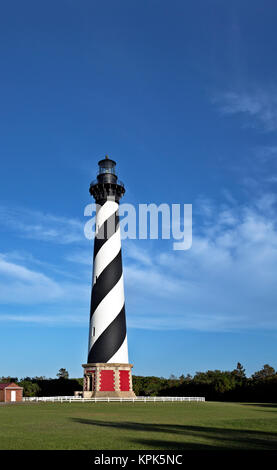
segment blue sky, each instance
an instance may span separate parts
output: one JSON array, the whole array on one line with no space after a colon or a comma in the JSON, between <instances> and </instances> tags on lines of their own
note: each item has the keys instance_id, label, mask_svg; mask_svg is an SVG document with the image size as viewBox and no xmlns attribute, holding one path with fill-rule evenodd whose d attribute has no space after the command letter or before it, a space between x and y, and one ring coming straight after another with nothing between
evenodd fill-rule
<instances>
[{"instance_id":1,"label":"blue sky","mask_svg":"<svg viewBox=\"0 0 277 470\"><path fill-rule=\"evenodd\" d=\"M107 153L118 162L118 173L126 186L125 203L185 203L193 205L193 243L190 251L172 251L172 240L125 240L123 245L129 353L135 374L165 376L211 369L233 369L240 360L250 375L267 363L277 367L276 268L277 256L276 195L277 173L277 123L276 2L251 0L226 2L213 0L191 1L75 1L65 0L42 2L13 0L2 5L0 24L1 85L0 90L0 151L1 161L0 210L1 243L0 254L0 320L2 349L0 375L25 376L39 375L54 376L60 367L66 367L72 376L82 376L81 363L86 362L92 253L92 243L83 236L84 208L91 201L88 189L90 181L95 178L98 160Z\"/></svg>"}]
</instances>

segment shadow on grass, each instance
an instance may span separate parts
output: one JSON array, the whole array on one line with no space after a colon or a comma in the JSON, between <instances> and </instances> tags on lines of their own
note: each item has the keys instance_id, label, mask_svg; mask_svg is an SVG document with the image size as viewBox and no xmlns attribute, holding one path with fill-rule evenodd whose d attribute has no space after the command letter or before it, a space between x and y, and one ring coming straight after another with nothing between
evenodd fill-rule
<instances>
[{"instance_id":1,"label":"shadow on grass","mask_svg":"<svg viewBox=\"0 0 277 470\"><path fill-rule=\"evenodd\" d=\"M258 407L269 408L277 408L277 404L275 403L240 403L241 405L246 406Z\"/></svg>"},{"instance_id":2,"label":"shadow on grass","mask_svg":"<svg viewBox=\"0 0 277 470\"><path fill-rule=\"evenodd\" d=\"M129 422L116 422L100 421L91 419L71 418L74 422L82 424L106 428L113 428L119 430L136 431L154 433L162 433L167 434L166 438L158 440L149 435L149 439L145 439L145 435L141 440L138 435L134 440L131 435L123 439L129 442L142 445L146 448L159 448L171 450L179 449L204 450L212 449L213 450L229 450L254 449L277 450L277 434L273 432L246 430L240 430L200 426L182 425L162 424ZM175 435L177 440L172 441L168 440L168 434ZM200 440L205 442L189 442Z\"/></svg>"}]
</instances>

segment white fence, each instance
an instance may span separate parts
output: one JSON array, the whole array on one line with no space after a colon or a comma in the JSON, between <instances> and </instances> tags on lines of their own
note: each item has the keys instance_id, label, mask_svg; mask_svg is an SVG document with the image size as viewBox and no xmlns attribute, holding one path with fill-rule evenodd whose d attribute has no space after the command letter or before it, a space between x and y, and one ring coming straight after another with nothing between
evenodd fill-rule
<instances>
[{"instance_id":1,"label":"white fence","mask_svg":"<svg viewBox=\"0 0 277 470\"><path fill-rule=\"evenodd\" d=\"M53 397L23 397L23 401L28 402L71 402L82 402L80 403L89 402L134 402L132 403L142 402L146 403L153 402L205 402L205 397L137 397L133 398L111 397L104 397L86 398L71 396L55 396Z\"/></svg>"}]
</instances>

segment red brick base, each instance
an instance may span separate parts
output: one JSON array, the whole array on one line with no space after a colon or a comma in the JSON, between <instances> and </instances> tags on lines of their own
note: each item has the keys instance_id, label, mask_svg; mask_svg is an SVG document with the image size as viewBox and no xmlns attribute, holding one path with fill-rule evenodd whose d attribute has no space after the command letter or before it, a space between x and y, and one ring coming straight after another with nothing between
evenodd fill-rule
<instances>
[{"instance_id":1,"label":"red brick base","mask_svg":"<svg viewBox=\"0 0 277 470\"><path fill-rule=\"evenodd\" d=\"M84 377L83 396L84 398L97 397L135 397L132 387L132 381L131 370L133 366L130 364L104 363L95 363L93 364L84 364Z\"/></svg>"}]
</instances>

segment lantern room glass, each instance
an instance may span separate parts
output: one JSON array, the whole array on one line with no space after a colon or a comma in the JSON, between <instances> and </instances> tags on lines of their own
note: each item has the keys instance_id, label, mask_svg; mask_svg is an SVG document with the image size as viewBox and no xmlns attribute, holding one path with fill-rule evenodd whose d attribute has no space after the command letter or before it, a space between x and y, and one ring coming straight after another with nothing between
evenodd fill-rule
<instances>
[{"instance_id":1,"label":"lantern room glass","mask_svg":"<svg viewBox=\"0 0 277 470\"><path fill-rule=\"evenodd\" d=\"M100 167L99 172L99 174L107 174L105 173L115 174L115 170L114 166L109 168L104 167Z\"/></svg>"}]
</instances>

